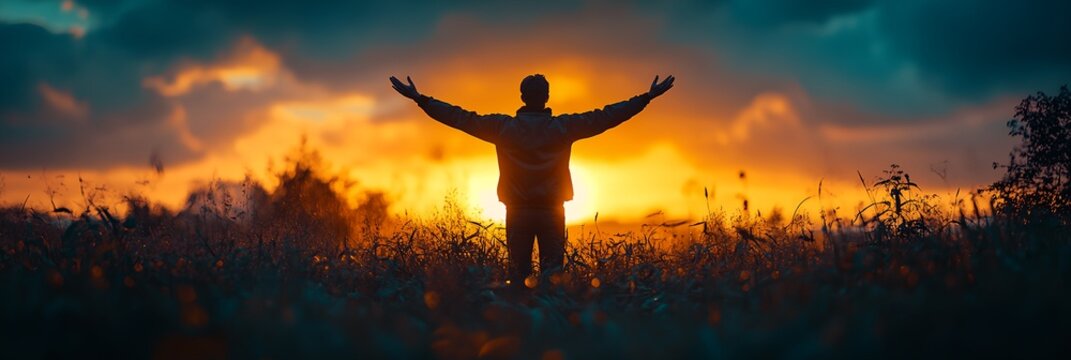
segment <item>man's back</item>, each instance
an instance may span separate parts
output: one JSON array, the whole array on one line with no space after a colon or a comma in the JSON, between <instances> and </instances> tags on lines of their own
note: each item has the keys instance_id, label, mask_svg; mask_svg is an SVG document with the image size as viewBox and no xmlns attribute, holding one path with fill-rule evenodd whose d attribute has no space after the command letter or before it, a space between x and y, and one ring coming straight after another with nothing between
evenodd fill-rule
<instances>
[{"instance_id":1,"label":"man's back","mask_svg":"<svg viewBox=\"0 0 1071 360\"><path fill-rule=\"evenodd\" d=\"M550 109L528 110L521 108L515 117L501 114L480 115L434 99L425 97L416 101L431 118L481 139L495 144L500 174L497 191L500 201L508 206L515 205L534 206L560 204L573 198L573 191L569 164L572 142L599 134L627 120L641 111L651 101L648 95L640 95L629 100L609 105L604 108L578 114L552 115Z\"/></svg>"},{"instance_id":2,"label":"man's back","mask_svg":"<svg viewBox=\"0 0 1071 360\"><path fill-rule=\"evenodd\" d=\"M554 117L548 112L518 112L517 116L506 120L495 143L500 174L498 189L499 200L507 204L553 204L572 199L573 193L569 163L572 141L561 122L561 117Z\"/></svg>"}]
</instances>

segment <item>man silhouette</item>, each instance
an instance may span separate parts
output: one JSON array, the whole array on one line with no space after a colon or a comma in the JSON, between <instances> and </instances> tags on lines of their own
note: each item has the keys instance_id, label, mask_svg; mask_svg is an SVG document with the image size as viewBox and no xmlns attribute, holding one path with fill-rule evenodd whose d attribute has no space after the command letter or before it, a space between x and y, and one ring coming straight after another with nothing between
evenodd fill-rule
<instances>
[{"instance_id":1,"label":"man silhouette","mask_svg":"<svg viewBox=\"0 0 1071 360\"><path fill-rule=\"evenodd\" d=\"M407 77L408 85L393 77L389 77L394 89L402 95L413 100L433 119L483 140L495 144L500 173L497 191L499 199L506 207L506 231L510 282L516 287L523 287L532 270L531 257L534 240L538 238L540 270L544 276L560 269L564 263L565 230L564 202L574 198L569 165L571 146L575 141L597 135L627 120L643 110L650 100L668 91L673 86L674 76L669 76L659 83L656 75L648 92L602 108L579 114L552 115L551 109L544 106L549 98L549 84L542 74L526 76L520 84L521 98L525 105L518 109L516 116L500 114L481 115L421 94L417 90L411 79Z\"/></svg>"}]
</instances>

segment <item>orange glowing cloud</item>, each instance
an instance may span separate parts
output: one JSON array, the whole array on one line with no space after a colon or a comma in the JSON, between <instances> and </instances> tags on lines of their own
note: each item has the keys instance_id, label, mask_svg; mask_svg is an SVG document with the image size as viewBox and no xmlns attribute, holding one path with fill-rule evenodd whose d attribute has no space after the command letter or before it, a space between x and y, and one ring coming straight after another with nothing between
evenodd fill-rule
<instances>
[{"instance_id":1,"label":"orange glowing cloud","mask_svg":"<svg viewBox=\"0 0 1071 360\"><path fill-rule=\"evenodd\" d=\"M190 131L185 108L181 106L175 106L172 110L171 114L168 116L167 123L178 136L181 143L188 149L194 151L200 151L202 148L202 142Z\"/></svg>"},{"instance_id":2,"label":"orange glowing cloud","mask_svg":"<svg viewBox=\"0 0 1071 360\"><path fill-rule=\"evenodd\" d=\"M938 118L928 118L910 123L872 124L864 126L851 126L828 124L822 124L818 130L823 137L831 141L841 143L884 143L908 140L922 136L929 137L938 136L953 139L958 132L972 131L984 126L991 125L995 119L999 124L1005 115L1009 113L1009 109L1013 109L1018 100L1013 98L1001 98L982 106L962 109Z\"/></svg>"},{"instance_id":3,"label":"orange glowing cloud","mask_svg":"<svg viewBox=\"0 0 1071 360\"><path fill-rule=\"evenodd\" d=\"M282 72L279 56L266 49L250 38L245 38L236 45L230 56L217 63L209 65L201 64L187 64L181 67L171 76L155 76L146 78L143 82L144 87L152 89L165 96L171 97L183 95L191 91L194 86L215 82L221 83L228 91L244 90L255 91L272 86L282 77L289 75Z\"/></svg>"},{"instance_id":4,"label":"orange glowing cloud","mask_svg":"<svg viewBox=\"0 0 1071 360\"><path fill-rule=\"evenodd\" d=\"M89 111L88 105L84 102L78 100L68 92L57 89L46 83L42 82L38 86L39 93L48 105L57 111L74 119L84 120Z\"/></svg>"},{"instance_id":5,"label":"orange glowing cloud","mask_svg":"<svg viewBox=\"0 0 1071 360\"><path fill-rule=\"evenodd\" d=\"M762 93L754 97L751 102L736 115L728 126L727 130L719 132L716 140L724 146L734 142L741 142L749 140L749 135L754 127L766 127L773 126L797 128L801 125L799 115L786 96L775 93Z\"/></svg>"}]
</instances>

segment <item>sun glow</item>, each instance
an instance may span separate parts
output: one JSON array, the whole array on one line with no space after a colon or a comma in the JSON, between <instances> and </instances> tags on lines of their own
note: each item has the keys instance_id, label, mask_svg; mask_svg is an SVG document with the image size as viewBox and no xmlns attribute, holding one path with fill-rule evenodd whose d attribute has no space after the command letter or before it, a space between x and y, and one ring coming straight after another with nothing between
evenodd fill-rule
<instances>
[{"instance_id":1,"label":"sun glow","mask_svg":"<svg viewBox=\"0 0 1071 360\"><path fill-rule=\"evenodd\" d=\"M480 214L484 218L500 222L505 222L506 208L499 200L497 194L498 171L493 168L488 167L488 169L470 177L468 183L468 196L469 202ZM592 176L582 163L574 161L570 167L574 190L574 199L565 203L566 220L567 224L575 224L592 219L596 211L597 187L593 186Z\"/></svg>"},{"instance_id":2,"label":"sun glow","mask_svg":"<svg viewBox=\"0 0 1071 360\"><path fill-rule=\"evenodd\" d=\"M310 101L291 101L275 103L270 107L270 115L274 118L285 119L289 121L340 124L350 121L361 121L367 119L376 104L371 97L360 94L347 94L335 98Z\"/></svg>"},{"instance_id":3,"label":"sun glow","mask_svg":"<svg viewBox=\"0 0 1071 360\"><path fill-rule=\"evenodd\" d=\"M597 187L594 184L591 173L583 163L574 160L570 167L574 190L574 200L565 203L566 218L566 222L570 224L582 222L592 219L596 212L596 206L598 195Z\"/></svg>"},{"instance_id":4,"label":"sun glow","mask_svg":"<svg viewBox=\"0 0 1071 360\"><path fill-rule=\"evenodd\" d=\"M499 201L497 195L498 170L488 167L487 170L478 173L470 177L468 183L468 200L471 205L475 207L482 217L493 220L497 222L504 222L506 213L504 204Z\"/></svg>"}]
</instances>

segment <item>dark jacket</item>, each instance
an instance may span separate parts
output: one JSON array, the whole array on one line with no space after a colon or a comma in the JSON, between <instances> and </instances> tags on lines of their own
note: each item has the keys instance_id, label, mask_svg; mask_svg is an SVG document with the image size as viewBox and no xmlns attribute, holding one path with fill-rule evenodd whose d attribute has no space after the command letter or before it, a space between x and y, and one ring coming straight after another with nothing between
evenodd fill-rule
<instances>
[{"instance_id":1,"label":"dark jacket","mask_svg":"<svg viewBox=\"0 0 1071 360\"><path fill-rule=\"evenodd\" d=\"M627 120L643 110L650 100L649 95L643 94L621 102L581 114L568 114L552 116L550 109L529 111L522 107L515 116L500 114L481 115L426 96L416 99L419 106L433 119L496 145L496 149L500 173L497 192L500 201L509 206L560 206L563 202L574 198L569 165L571 146L575 141L597 135Z\"/></svg>"}]
</instances>

